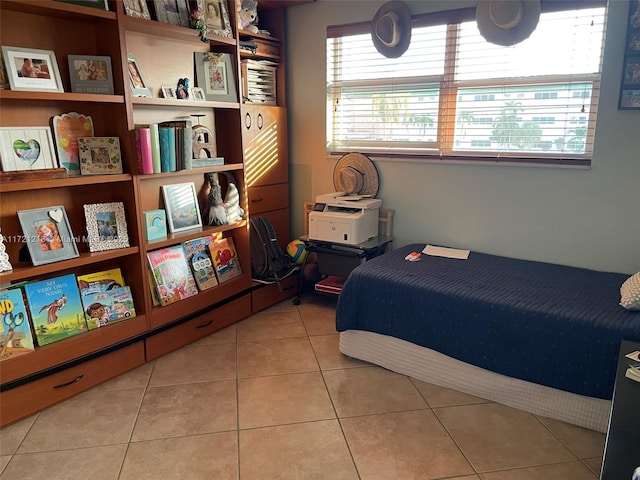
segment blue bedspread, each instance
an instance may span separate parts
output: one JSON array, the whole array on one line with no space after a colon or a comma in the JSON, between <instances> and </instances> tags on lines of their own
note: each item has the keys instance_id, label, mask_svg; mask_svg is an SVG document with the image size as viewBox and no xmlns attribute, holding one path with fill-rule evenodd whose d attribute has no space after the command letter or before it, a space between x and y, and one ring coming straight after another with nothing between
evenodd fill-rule
<instances>
[{"instance_id":1,"label":"blue bedspread","mask_svg":"<svg viewBox=\"0 0 640 480\"><path fill-rule=\"evenodd\" d=\"M410 262L403 259L409 252L422 250L425 245L414 243L363 263L350 274L339 297L336 318L338 331L353 329L375 332L399 338L494 372L586 396L608 399L612 397L619 348L622 338L640 342L640 312L630 312L619 306L620 288L629 275L603 272L471 252L467 261L422 255L422 261Z\"/></svg>"}]
</instances>

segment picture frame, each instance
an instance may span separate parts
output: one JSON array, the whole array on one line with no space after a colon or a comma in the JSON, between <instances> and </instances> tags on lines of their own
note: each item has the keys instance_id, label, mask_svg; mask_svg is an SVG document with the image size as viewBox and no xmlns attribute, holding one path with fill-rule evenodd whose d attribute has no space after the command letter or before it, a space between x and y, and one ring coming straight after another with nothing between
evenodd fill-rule
<instances>
[{"instance_id":1,"label":"picture frame","mask_svg":"<svg viewBox=\"0 0 640 480\"><path fill-rule=\"evenodd\" d=\"M64 92L56 57L54 51L29 48L6 46L2 46L2 52L9 82L11 90L28 91Z\"/></svg>"},{"instance_id":2,"label":"picture frame","mask_svg":"<svg viewBox=\"0 0 640 480\"><path fill-rule=\"evenodd\" d=\"M191 93L191 99L197 101L206 101L206 96L205 98L204 90L200 87L193 87Z\"/></svg>"},{"instance_id":3,"label":"picture frame","mask_svg":"<svg viewBox=\"0 0 640 480\"><path fill-rule=\"evenodd\" d=\"M150 13L147 4L145 0L123 0L126 15L137 18L141 18L151 20Z\"/></svg>"},{"instance_id":4,"label":"picture frame","mask_svg":"<svg viewBox=\"0 0 640 480\"><path fill-rule=\"evenodd\" d=\"M161 91L163 98L167 98L176 99L176 91L175 87L167 85L163 85L162 87L161 85Z\"/></svg>"},{"instance_id":5,"label":"picture frame","mask_svg":"<svg viewBox=\"0 0 640 480\"><path fill-rule=\"evenodd\" d=\"M9 90L10 88L10 84L8 78L7 71L5 66L4 59L3 55L0 55L0 90Z\"/></svg>"},{"instance_id":6,"label":"picture frame","mask_svg":"<svg viewBox=\"0 0 640 480\"><path fill-rule=\"evenodd\" d=\"M234 103L238 102L237 85L235 72L233 66L231 55L226 53L204 52L194 52L194 59L196 66L196 76L197 86L203 89L206 100L211 101L226 102L230 102Z\"/></svg>"},{"instance_id":7,"label":"picture frame","mask_svg":"<svg viewBox=\"0 0 640 480\"><path fill-rule=\"evenodd\" d=\"M127 57L130 86L131 91L134 96L152 98L152 94L146 83L137 59L134 54L129 53Z\"/></svg>"},{"instance_id":8,"label":"picture frame","mask_svg":"<svg viewBox=\"0 0 640 480\"><path fill-rule=\"evenodd\" d=\"M0 161L3 171L26 171L59 168L55 155L51 130L48 126L39 126L37 127L0 127Z\"/></svg>"},{"instance_id":9,"label":"picture frame","mask_svg":"<svg viewBox=\"0 0 640 480\"><path fill-rule=\"evenodd\" d=\"M157 20L161 22L185 27L189 27L189 21L190 13L187 0L153 0L154 9L155 11Z\"/></svg>"},{"instance_id":10,"label":"picture frame","mask_svg":"<svg viewBox=\"0 0 640 480\"><path fill-rule=\"evenodd\" d=\"M625 43L618 110L640 110L640 0L630 0L627 28Z\"/></svg>"},{"instance_id":11,"label":"picture frame","mask_svg":"<svg viewBox=\"0 0 640 480\"><path fill-rule=\"evenodd\" d=\"M82 93L114 95L114 86L111 59L109 56L68 55L68 62L70 78L71 91L75 93Z\"/></svg>"},{"instance_id":12,"label":"picture frame","mask_svg":"<svg viewBox=\"0 0 640 480\"><path fill-rule=\"evenodd\" d=\"M228 5L226 0L197 0L197 6L200 11L204 13L205 23L207 34L212 34L225 37L234 38L231 24L229 20L230 16L229 15Z\"/></svg>"},{"instance_id":13,"label":"picture frame","mask_svg":"<svg viewBox=\"0 0 640 480\"><path fill-rule=\"evenodd\" d=\"M81 175L88 175L120 174L123 173L120 144L118 137L82 137L78 139Z\"/></svg>"},{"instance_id":14,"label":"picture frame","mask_svg":"<svg viewBox=\"0 0 640 480\"><path fill-rule=\"evenodd\" d=\"M57 0L62 1L66 3L72 3L78 5L109 11L108 0Z\"/></svg>"},{"instance_id":15,"label":"picture frame","mask_svg":"<svg viewBox=\"0 0 640 480\"><path fill-rule=\"evenodd\" d=\"M35 266L51 263L78 257L79 254L64 206L58 205L48 207L17 211L17 213L32 263Z\"/></svg>"},{"instance_id":16,"label":"picture frame","mask_svg":"<svg viewBox=\"0 0 640 480\"><path fill-rule=\"evenodd\" d=\"M130 246L126 220L124 206L123 202L109 202L111 203L87 204L84 205L85 220L86 223L88 247L90 252L95 252L125 248Z\"/></svg>"},{"instance_id":17,"label":"picture frame","mask_svg":"<svg viewBox=\"0 0 640 480\"><path fill-rule=\"evenodd\" d=\"M167 219L170 233L174 233L202 227L202 222L196 190L194 182L176 184L162 185L162 190Z\"/></svg>"},{"instance_id":18,"label":"picture frame","mask_svg":"<svg viewBox=\"0 0 640 480\"><path fill-rule=\"evenodd\" d=\"M79 148L78 139L82 137L92 137L94 134L94 129L92 117L76 112L70 112L52 117L52 123L56 149L60 166L66 169L69 176L79 176L81 173L80 169Z\"/></svg>"}]
</instances>

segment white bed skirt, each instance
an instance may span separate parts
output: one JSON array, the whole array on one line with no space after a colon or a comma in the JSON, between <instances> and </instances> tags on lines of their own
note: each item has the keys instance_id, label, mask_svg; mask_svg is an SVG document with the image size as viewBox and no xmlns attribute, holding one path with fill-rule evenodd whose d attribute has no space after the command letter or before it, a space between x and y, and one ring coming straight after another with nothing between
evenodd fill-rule
<instances>
[{"instance_id":1,"label":"white bed skirt","mask_svg":"<svg viewBox=\"0 0 640 480\"><path fill-rule=\"evenodd\" d=\"M393 371L430 383L449 388L536 414L601 432L606 432L609 420L611 401L579 395L517 379L483 369L452 358L437 352L394 337L360 330L349 330L340 333L340 351L346 355L372 363Z\"/></svg>"}]
</instances>

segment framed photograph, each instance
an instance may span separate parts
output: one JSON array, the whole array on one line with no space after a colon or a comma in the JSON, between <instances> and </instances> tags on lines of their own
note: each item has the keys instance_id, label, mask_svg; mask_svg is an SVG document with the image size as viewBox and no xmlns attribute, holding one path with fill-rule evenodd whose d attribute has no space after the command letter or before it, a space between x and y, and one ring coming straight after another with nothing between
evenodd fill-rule
<instances>
[{"instance_id":1,"label":"framed photograph","mask_svg":"<svg viewBox=\"0 0 640 480\"><path fill-rule=\"evenodd\" d=\"M640 109L640 4L640 0L630 0L627 29L625 40L625 44L622 76L618 109L622 110L627 109Z\"/></svg>"},{"instance_id":2,"label":"framed photograph","mask_svg":"<svg viewBox=\"0 0 640 480\"><path fill-rule=\"evenodd\" d=\"M53 51L18 47L2 46L2 52L11 90L60 92L64 91L55 54Z\"/></svg>"},{"instance_id":3,"label":"framed photograph","mask_svg":"<svg viewBox=\"0 0 640 480\"><path fill-rule=\"evenodd\" d=\"M199 10L204 13L205 19L205 23L207 30L207 34L211 34L233 38L233 33L229 18L229 14L227 2L226 0L197 0L197 5Z\"/></svg>"},{"instance_id":4,"label":"framed photograph","mask_svg":"<svg viewBox=\"0 0 640 480\"><path fill-rule=\"evenodd\" d=\"M211 101L228 102L238 102L236 79L230 54L223 53L203 52L194 52L194 56L196 67L196 75L197 85L204 90L204 94L207 100Z\"/></svg>"},{"instance_id":5,"label":"framed photograph","mask_svg":"<svg viewBox=\"0 0 640 480\"><path fill-rule=\"evenodd\" d=\"M84 209L88 239L89 252L94 252L124 248L130 247L123 202L110 202L112 203L90 204L84 205Z\"/></svg>"},{"instance_id":6,"label":"framed photograph","mask_svg":"<svg viewBox=\"0 0 640 480\"><path fill-rule=\"evenodd\" d=\"M153 0L154 7L158 21L171 24L185 27L189 27L189 21L190 13L187 0Z\"/></svg>"},{"instance_id":7,"label":"framed photograph","mask_svg":"<svg viewBox=\"0 0 640 480\"><path fill-rule=\"evenodd\" d=\"M71 88L71 91L75 93L82 93L103 94L112 95L114 91L112 68L111 59L109 56L97 56L69 55L68 58Z\"/></svg>"},{"instance_id":8,"label":"framed photograph","mask_svg":"<svg viewBox=\"0 0 640 480\"><path fill-rule=\"evenodd\" d=\"M161 91L163 98L170 98L175 99L176 97L176 91L175 87L164 85L166 86L161 86Z\"/></svg>"},{"instance_id":9,"label":"framed photograph","mask_svg":"<svg viewBox=\"0 0 640 480\"><path fill-rule=\"evenodd\" d=\"M116 174L124 173L123 172L119 137L82 137L78 139L79 147L80 165L81 175L93 175Z\"/></svg>"},{"instance_id":10,"label":"framed photograph","mask_svg":"<svg viewBox=\"0 0 640 480\"><path fill-rule=\"evenodd\" d=\"M53 140L50 128L46 126L39 127L0 127L0 159L3 171L25 171L58 168L53 145Z\"/></svg>"},{"instance_id":11,"label":"framed photograph","mask_svg":"<svg viewBox=\"0 0 640 480\"><path fill-rule=\"evenodd\" d=\"M62 1L68 3L72 3L76 5L80 5L89 7L96 8L109 11L108 0L57 0Z\"/></svg>"},{"instance_id":12,"label":"framed photograph","mask_svg":"<svg viewBox=\"0 0 640 480\"><path fill-rule=\"evenodd\" d=\"M123 0L126 15L138 18L141 18L151 20L150 13L147 4L145 0Z\"/></svg>"},{"instance_id":13,"label":"framed photograph","mask_svg":"<svg viewBox=\"0 0 640 480\"><path fill-rule=\"evenodd\" d=\"M75 112L71 112L60 115L54 116L52 122L56 148L58 155L60 166L66 169L69 176L79 176L81 172L79 160L79 148L78 139L82 137L93 137L94 131L92 117Z\"/></svg>"},{"instance_id":14,"label":"framed photograph","mask_svg":"<svg viewBox=\"0 0 640 480\"><path fill-rule=\"evenodd\" d=\"M193 87L191 93L191 98L192 100L201 101L205 101L206 99L203 88L198 87Z\"/></svg>"},{"instance_id":15,"label":"framed photograph","mask_svg":"<svg viewBox=\"0 0 640 480\"><path fill-rule=\"evenodd\" d=\"M152 94L145 81L141 70L135 55L131 54L128 54L128 67L131 91L134 96L145 97L152 98Z\"/></svg>"},{"instance_id":16,"label":"framed photograph","mask_svg":"<svg viewBox=\"0 0 640 480\"><path fill-rule=\"evenodd\" d=\"M78 257L79 255L64 206L52 206L43 208L17 211L19 220L30 255L34 266L45 264Z\"/></svg>"},{"instance_id":17,"label":"framed photograph","mask_svg":"<svg viewBox=\"0 0 640 480\"><path fill-rule=\"evenodd\" d=\"M195 183L187 183L167 185L162 186L163 195L169 228L169 232L173 233L200 227L202 227L202 223L196 191Z\"/></svg>"}]
</instances>

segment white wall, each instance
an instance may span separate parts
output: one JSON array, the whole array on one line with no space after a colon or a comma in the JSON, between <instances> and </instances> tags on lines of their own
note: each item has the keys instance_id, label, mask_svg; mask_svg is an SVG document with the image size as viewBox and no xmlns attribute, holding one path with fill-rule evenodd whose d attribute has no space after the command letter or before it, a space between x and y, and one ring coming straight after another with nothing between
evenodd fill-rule
<instances>
[{"instance_id":1,"label":"white wall","mask_svg":"<svg viewBox=\"0 0 640 480\"><path fill-rule=\"evenodd\" d=\"M587 170L533 167L521 167L379 161L375 163L380 175L380 197L385 207L395 209L394 236L395 248L410 243L431 243L469 249L481 252L623 273L633 273L640 270L640 111L617 111L628 6L628 0L610 0L601 95L592 167ZM325 152L325 50L326 26L371 20L384 1L362 0L355 1L320 0L288 9L287 34L288 96L292 218L292 236L303 234L303 202L313 200L316 195L333 191L332 172L336 160L328 159ZM414 1L407 2L414 14L451 8L452 1ZM476 5L473 1L454 2L456 8Z\"/></svg>"}]
</instances>

